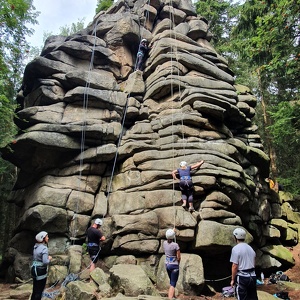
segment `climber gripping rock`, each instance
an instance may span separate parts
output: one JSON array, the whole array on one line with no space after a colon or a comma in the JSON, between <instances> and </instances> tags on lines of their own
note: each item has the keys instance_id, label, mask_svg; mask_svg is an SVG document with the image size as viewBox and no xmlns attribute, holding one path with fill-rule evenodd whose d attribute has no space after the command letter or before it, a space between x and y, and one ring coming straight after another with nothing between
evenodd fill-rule
<instances>
[{"instance_id":1,"label":"climber gripping rock","mask_svg":"<svg viewBox=\"0 0 300 300\"><path fill-rule=\"evenodd\" d=\"M142 39L140 43L137 55L136 69L141 71L143 70L143 66L147 57L148 53L151 48L149 45L147 40L146 39Z\"/></svg>"},{"instance_id":2,"label":"climber gripping rock","mask_svg":"<svg viewBox=\"0 0 300 300\"><path fill-rule=\"evenodd\" d=\"M191 175L191 170L199 168L204 162L203 160L197 163L188 167L187 162L184 161L180 162L180 168L173 171L172 170L172 175L174 180L178 180L177 175L179 175L179 181L180 179L179 185L182 195L181 194L182 201L183 203L181 207L186 208L187 201L189 205L189 211L193 212L194 211L193 202L193 189L194 189L192 180Z\"/></svg>"}]
</instances>

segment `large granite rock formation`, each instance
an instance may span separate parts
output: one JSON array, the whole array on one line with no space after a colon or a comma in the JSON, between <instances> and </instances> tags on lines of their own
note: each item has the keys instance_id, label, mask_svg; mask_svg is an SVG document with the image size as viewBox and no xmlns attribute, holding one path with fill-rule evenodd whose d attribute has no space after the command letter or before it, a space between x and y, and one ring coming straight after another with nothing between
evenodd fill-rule
<instances>
[{"instance_id":1,"label":"large granite rock formation","mask_svg":"<svg viewBox=\"0 0 300 300\"><path fill-rule=\"evenodd\" d=\"M146 0L128 1L120 0L107 11L99 13L87 28L69 37L53 36L47 39L42 54L27 65L21 90L17 99L20 106L16 122L22 131L10 146L13 151L3 152L4 157L19 167L19 175L12 194L12 201L20 207L20 216L7 256L15 275L24 278L29 277L29 270L20 267L29 261L36 232L42 229L48 231L50 236L50 253L63 255L70 244L82 245L86 230L93 217L104 217L103 230L108 239L102 250L103 260L112 256L131 255L137 258L152 259L151 280L155 282L162 250L161 246L166 229L175 226L179 230L178 242L183 253L199 256L204 268L200 277L214 279L230 275L228 258L233 241L232 232L236 226L244 226L248 232L248 237L258 254L258 266L268 270L287 267L293 264L293 259L285 252L282 243L298 241L298 227L287 224L299 222L299 215L292 223L282 222L282 210L278 196L273 197L265 180L269 172L269 159L265 153L253 119L255 112L256 100L248 89L234 84L234 76L228 67L226 60L217 53L209 43L211 36L205 19L197 16L190 1ZM193 174L195 189L195 212L191 213L180 207L180 192L177 183L172 180L171 171L177 168L182 159L191 164L204 159L204 165ZM152 47L143 72L134 70L137 51L141 38L149 39ZM188 283L184 282L179 285L184 291L189 291ZM197 285L203 286L201 279Z\"/></svg>"}]
</instances>

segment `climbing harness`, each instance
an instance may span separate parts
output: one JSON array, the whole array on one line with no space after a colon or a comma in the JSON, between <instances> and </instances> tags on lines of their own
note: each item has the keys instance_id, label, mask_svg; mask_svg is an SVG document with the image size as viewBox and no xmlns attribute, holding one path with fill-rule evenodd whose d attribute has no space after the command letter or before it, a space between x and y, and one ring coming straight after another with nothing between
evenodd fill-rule
<instances>
[{"instance_id":1,"label":"climbing harness","mask_svg":"<svg viewBox=\"0 0 300 300\"><path fill-rule=\"evenodd\" d=\"M177 259L177 257L175 256L166 256L166 262L167 264L174 263Z\"/></svg>"},{"instance_id":2,"label":"climbing harness","mask_svg":"<svg viewBox=\"0 0 300 300\"><path fill-rule=\"evenodd\" d=\"M32 265L31 266L31 273L32 277L36 279L37 280L41 280L46 278L47 276L47 266L45 266L42 262L38 261L33 261Z\"/></svg>"}]
</instances>

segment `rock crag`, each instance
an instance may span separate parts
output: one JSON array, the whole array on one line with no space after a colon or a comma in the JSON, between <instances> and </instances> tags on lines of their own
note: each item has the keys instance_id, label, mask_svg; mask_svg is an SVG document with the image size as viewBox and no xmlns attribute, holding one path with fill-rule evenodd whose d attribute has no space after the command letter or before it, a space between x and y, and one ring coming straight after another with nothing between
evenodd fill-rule
<instances>
[{"instance_id":1,"label":"rock crag","mask_svg":"<svg viewBox=\"0 0 300 300\"><path fill-rule=\"evenodd\" d=\"M269 159L265 153L254 120L256 100L247 87L234 84L234 76L225 60L210 45L211 34L206 20L198 15L189 0L166 1L154 0L120 1L114 4L108 11L99 13L87 28L69 37L53 36L47 39L41 55L28 64L25 70L23 84L17 99L20 106L17 122L21 132L10 146L13 152L3 150L3 156L19 167L19 174L11 199L20 209L20 217L7 253L11 266L10 272L16 276L25 279L31 275L24 266L30 261L33 242L36 231L45 230L50 234L50 252L55 256L65 254L70 244L80 245L84 243L86 229L95 217L104 217L103 231L108 238L102 249L102 258L108 262L111 257L132 256L135 264L139 263L154 283L161 272L162 243L166 229L176 227L179 233L177 239L186 261L194 262L199 274L184 277L178 287L183 293L201 292L206 278L216 279L230 275L229 254L233 244L232 231L237 226L242 226L248 231L247 238L256 250L258 268L269 270L293 266L293 258L281 244L297 244L299 214L294 212L285 213L278 196L271 192L265 180L269 173ZM191 164L204 159L204 163L193 175L195 212L191 213L181 208L178 184L172 180L171 171L177 168L182 159ZM135 70L136 56L141 38L146 38L152 45L143 71ZM111 274L119 274L118 265L112 265ZM60 265L73 259L67 255ZM154 293L148 284L146 289Z\"/></svg>"}]
</instances>

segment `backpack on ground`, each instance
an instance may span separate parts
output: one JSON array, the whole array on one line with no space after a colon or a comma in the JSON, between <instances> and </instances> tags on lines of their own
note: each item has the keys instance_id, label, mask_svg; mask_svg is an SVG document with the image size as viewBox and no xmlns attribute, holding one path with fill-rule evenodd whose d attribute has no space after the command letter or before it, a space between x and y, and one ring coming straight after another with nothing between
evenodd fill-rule
<instances>
[{"instance_id":1,"label":"backpack on ground","mask_svg":"<svg viewBox=\"0 0 300 300\"><path fill-rule=\"evenodd\" d=\"M290 300L290 299L288 295L288 292L282 291L280 292L279 292L273 295L277 298L286 300Z\"/></svg>"},{"instance_id":2,"label":"backpack on ground","mask_svg":"<svg viewBox=\"0 0 300 300\"><path fill-rule=\"evenodd\" d=\"M223 288L222 289L222 293L223 297L234 297L235 295L235 291L234 287L228 286Z\"/></svg>"},{"instance_id":3,"label":"backpack on ground","mask_svg":"<svg viewBox=\"0 0 300 300\"><path fill-rule=\"evenodd\" d=\"M269 281L269 283L275 284L279 281L291 281L288 276L281 271L277 271L279 272L276 272L276 274L271 274L268 281Z\"/></svg>"}]
</instances>

